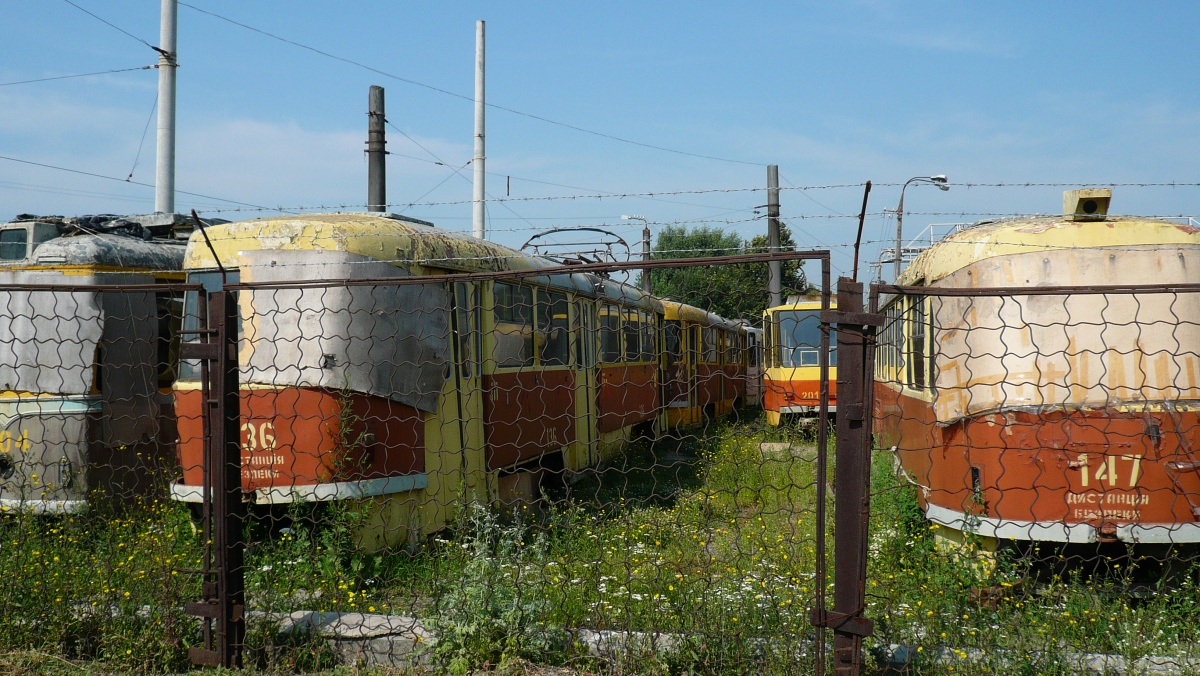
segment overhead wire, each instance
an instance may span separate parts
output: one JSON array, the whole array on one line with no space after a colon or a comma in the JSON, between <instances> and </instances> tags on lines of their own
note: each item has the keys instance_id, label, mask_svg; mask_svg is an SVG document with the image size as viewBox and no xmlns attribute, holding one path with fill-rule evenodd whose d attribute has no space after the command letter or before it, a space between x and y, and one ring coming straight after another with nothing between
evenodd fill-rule
<instances>
[{"instance_id":1,"label":"overhead wire","mask_svg":"<svg viewBox=\"0 0 1200 676\"><path fill-rule=\"evenodd\" d=\"M150 113L147 119L134 161L130 171L125 180L130 182L140 160L140 157L148 131L151 122L154 118L158 100L157 92L154 101L152 105Z\"/></svg>"},{"instance_id":2,"label":"overhead wire","mask_svg":"<svg viewBox=\"0 0 1200 676\"><path fill-rule=\"evenodd\" d=\"M467 101L475 101L472 97L381 70L370 65L331 53L267 31L181 1L180 5L245 29L290 45L408 84ZM670 153L702 159L752 166L765 166L764 163L747 161L691 152L638 141L560 121L543 116L492 103L486 103L487 107L587 134L627 144Z\"/></svg>"},{"instance_id":3,"label":"overhead wire","mask_svg":"<svg viewBox=\"0 0 1200 676\"><path fill-rule=\"evenodd\" d=\"M155 65L117 69L69 75L58 76L2 83L0 83L0 87L4 87L27 84L78 78L110 74L156 69L159 66Z\"/></svg>"},{"instance_id":4,"label":"overhead wire","mask_svg":"<svg viewBox=\"0 0 1200 676\"><path fill-rule=\"evenodd\" d=\"M96 14L82 7L71 0L62 0L66 3L125 35L139 42L157 52L161 54L167 54L163 50L140 37L110 22Z\"/></svg>"},{"instance_id":5,"label":"overhead wire","mask_svg":"<svg viewBox=\"0 0 1200 676\"><path fill-rule=\"evenodd\" d=\"M141 182L74 169L7 156L0 154L0 160L13 162L102 179L153 188L154 184ZM198 193L176 189L176 193L238 205L242 207L256 210L277 211L292 211L284 207L274 208ZM216 210L206 209L204 213L210 213Z\"/></svg>"}]
</instances>

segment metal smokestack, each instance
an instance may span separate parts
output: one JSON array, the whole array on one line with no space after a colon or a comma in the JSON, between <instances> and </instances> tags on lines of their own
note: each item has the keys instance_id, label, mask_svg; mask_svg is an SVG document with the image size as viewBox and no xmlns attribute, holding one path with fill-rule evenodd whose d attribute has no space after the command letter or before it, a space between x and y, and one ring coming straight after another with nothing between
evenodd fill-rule
<instances>
[{"instance_id":1,"label":"metal smokestack","mask_svg":"<svg viewBox=\"0 0 1200 676\"><path fill-rule=\"evenodd\" d=\"M386 212L386 153L384 88L379 86L371 86L369 92L368 129L367 151L368 159L368 187L367 208L369 212Z\"/></svg>"}]
</instances>

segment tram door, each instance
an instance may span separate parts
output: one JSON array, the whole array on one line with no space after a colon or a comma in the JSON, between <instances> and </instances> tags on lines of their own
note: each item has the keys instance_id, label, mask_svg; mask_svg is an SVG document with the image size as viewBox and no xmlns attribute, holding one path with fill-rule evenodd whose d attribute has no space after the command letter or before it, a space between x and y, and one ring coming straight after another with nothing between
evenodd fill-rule
<instances>
[{"instance_id":1,"label":"tram door","mask_svg":"<svg viewBox=\"0 0 1200 676\"><path fill-rule=\"evenodd\" d=\"M703 418L699 409L699 386L698 367L700 356L700 333L701 329L699 325L692 324L686 326L685 378L686 378L688 398L689 424L698 422Z\"/></svg>"},{"instance_id":2,"label":"tram door","mask_svg":"<svg viewBox=\"0 0 1200 676\"><path fill-rule=\"evenodd\" d=\"M595 464L599 461L599 440L597 435L598 415L597 400L599 395L597 354L599 337L594 303L580 298L575 302L573 332L576 337L574 358L577 368L576 393L577 447L581 450L569 469L577 471Z\"/></svg>"},{"instance_id":3,"label":"tram door","mask_svg":"<svg viewBox=\"0 0 1200 676\"><path fill-rule=\"evenodd\" d=\"M485 467L482 373L483 360L482 355L483 343L481 334L482 314L480 290L476 283L455 283L455 308L453 329L455 333L457 408L454 414L458 419L458 432L462 461L461 469L465 492L484 502L488 501L487 472Z\"/></svg>"}]
</instances>

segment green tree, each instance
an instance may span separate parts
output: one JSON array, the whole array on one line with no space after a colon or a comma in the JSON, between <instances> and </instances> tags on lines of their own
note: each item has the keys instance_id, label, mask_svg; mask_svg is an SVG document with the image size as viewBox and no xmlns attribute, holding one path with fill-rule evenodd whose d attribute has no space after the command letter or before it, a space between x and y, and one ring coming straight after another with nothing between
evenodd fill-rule
<instances>
[{"instance_id":1,"label":"green tree","mask_svg":"<svg viewBox=\"0 0 1200 676\"><path fill-rule=\"evenodd\" d=\"M706 267L656 269L651 271L652 290L655 296L689 304L718 314L727 319L744 319L757 324L769 303L768 264L741 264ZM759 235L745 242L734 233L728 233L719 228L707 227L668 226L659 233L652 251L652 259L663 259L715 256L768 251L767 235ZM800 261L789 261L782 264L782 288L784 296L806 293L810 290ZM796 250L796 246L787 225L780 224L780 248L786 251Z\"/></svg>"}]
</instances>

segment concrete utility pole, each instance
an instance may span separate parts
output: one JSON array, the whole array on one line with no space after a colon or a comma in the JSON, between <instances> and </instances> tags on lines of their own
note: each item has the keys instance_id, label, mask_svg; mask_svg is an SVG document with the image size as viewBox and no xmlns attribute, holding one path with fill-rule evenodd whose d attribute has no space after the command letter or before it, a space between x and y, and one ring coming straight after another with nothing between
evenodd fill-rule
<instances>
[{"instance_id":1,"label":"concrete utility pole","mask_svg":"<svg viewBox=\"0 0 1200 676\"><path fill-rule=\"evenodd\" d=\"M367 208L369 212L386 212L386 145L384 88L372 85L369 92L368 131L367 149L368 159L368 187Z\"/></svg>"},{"instance_id":2,"label":"concrete utility pole","mask_svg":"<svg viewBox=\"0 0 1200 676\"><path fill-rule=\"evenodd\" d=\"M160 20L158 101L156 155L156 181L155 208L156 212L171 213L175 212L175 142L176 108L177 32L177 0L162 0Z\"/></svg>"},{"instance_id":3,"label":"concrete utility pole","mask_svg":"<svg viewBox=\"0 0 1200 676\"><path fill-rule=\"evenodd\" d=\"M769 252L774 253L780 251L779 217L780 213L779 190L779 174L777 165L767 165L767 178L768 240ZM769 264L769 307L775 307L782 304L782 285L781 262L772 260Z\"/></svg>"},{"instance_id":4,"label":"concrete utility pole","mask_svg":"<svg viewBox=\"0 0 1200 676\"><path fill-rule=\"evenodd\" d=\"M485 22L480 19L477 23L476 67L475 74L475 126L473 167L474 171L473 180L474 192L473 196L472 233L475 238L486 239L485 218L485 91Z\"/></svg>"}]
</instances>

